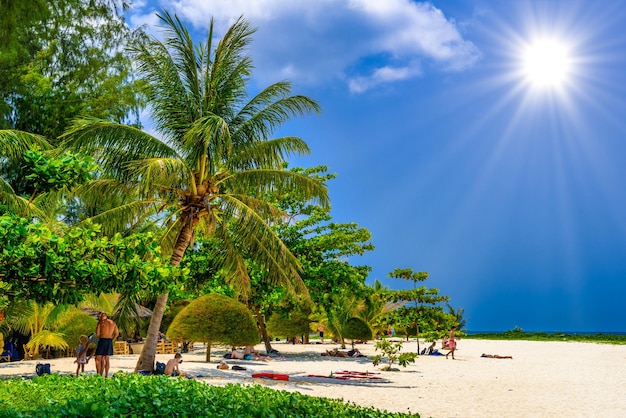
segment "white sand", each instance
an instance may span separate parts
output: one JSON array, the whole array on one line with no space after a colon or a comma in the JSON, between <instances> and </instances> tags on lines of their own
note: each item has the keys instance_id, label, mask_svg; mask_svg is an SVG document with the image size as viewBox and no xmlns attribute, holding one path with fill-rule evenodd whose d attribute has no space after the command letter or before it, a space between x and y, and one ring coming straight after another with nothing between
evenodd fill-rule
<instances>
[{"instance_id":1,"label":"white sand","mask_svg":"<svg viewBox=\"0 0 626 418\"><path fill-rule=\"evenodd\" d=\"M420 356L413 365L391 372L382 372L379 380L313 378L310 374L326 376L339 370L380 372L367 358L349 359L319 356L321 352L337 345L294 345L277 342L272 346L281 352L281 357L271 362L255 361L227 360L230 365L236 364L246 367L247 371L217 370L216 366L223 349L213 349L212 363L204 363L205 351L202 346L183 356L182 370L200 378L208 384L223 385L228 383L259 384L277 389L300 392L307 395L340 398L361 405L391 411L420 413L424 417L626 417L626 345L606 345L586 343L462 340L454 360L443 357ZM34 375L36 360L0 364L0 375ZM120 371L133 372L137 356L125 355L111 358L111 373ZM74 374L76 367L72 359L49 360L53 373ZM251 378L251 373L272 372L289 374L289 382ZM481 353L511 355L513 360L480 358ZM356 346L366 355L374 355L374 346L372 342ZM416 345L414 341L405 344L404 351L416 351ZM93 359L87 366L88 373L94 373ZM156 360L165 361L172 355L158 355ZM262 351L264 347L259 344L256 348Z\"/></svg>"}]
</instances>

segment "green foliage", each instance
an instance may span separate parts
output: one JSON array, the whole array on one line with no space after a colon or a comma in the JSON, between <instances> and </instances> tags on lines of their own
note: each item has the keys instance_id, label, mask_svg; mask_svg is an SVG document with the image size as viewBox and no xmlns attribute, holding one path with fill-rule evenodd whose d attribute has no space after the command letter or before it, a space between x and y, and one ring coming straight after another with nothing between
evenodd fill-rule
<instances>
[{"instance_id":1,"label":"green foliage","mask_svg":"<svg viewBox=\"0 0 626 418\"><path fill-rule=\"evenodd\" d=\"M80 342L79 339L81 335L90 335L96 328L97 324L97 320L91 316L77 308L75 308L67 311L60 317L57 329L58 332L62 334L70 349L74 351Z\"/></svg>"},{"instance_id":2,"label":"green foliage","mask_svg":"<svg viewBox=\"0 0 626 418\"><path fill-rule=\"evenodd\" d=\"M373 339L373 332L371 328L368 323L364 320L357 317L353 317L347 321L343 330L343 336L344 338L352 340L352 344L354 345L354 340L360 340L367 341Z\"/></svg>"},{"instance_id":3,"label":"green foliage","mask_svg":"<svg viewBox=\"0 0 626 418\"><path fill-rule=\"evenodd\" d=\"M267 331L269 335L276 337L285 337L289 338L308 334L310 329L310 322L307 314L302 312L294 311L287 315L282 315L278 313L272 314L267 322Z\"/></svg>"},{"instance_id":4,"label":"green foliage","mask_svg":"<svg viewBox=\"0 0 626 418\"><path fill-rule=\"evenodd\" d=\"M348 290L346 290L341 293L333 297L331 308L327 311L328 319L327 326L334 336L338 337L341 343L341 348L345 348L345 341L344 334L348 323L352 318L357 317L362 306L362 300L356 297L353 293Z\"/></svg>"},{"instance_id":5,"label":"green foliage","mask_svg":"<svg viewBox=\"0 0 626 418\"><path fill-rule=\"evenodd\" d=\"M227 385L223 387L210 385L194 380L173 378L165 376L149 376L116 374L114 378L104 379L98 376L86 376L78 378L71 378L52 374L29 380L16 379L6 380L0 384L0 418L35 416L43 418L64 416L81 417L148 417L153 416L186 417L192 416L201 417L320 417L337 418L367 417L371 418L388 417L420 417L416 414L391 413L324 398L307 396L299 393L276 390L259 386Z\"/></svg>"},{"instance_id":6,"label":"green foliage","mask_svg":"<svg viewBox=\"0 0 626 418\"><path fill-rule=\"evenodd\" d=\"M219 343L232 346L239 345L253 345L259 342L258 330L249 310L245 305L232 298L218 294L210 294L201 297L191 302L177 314L167 331L167 338L174 341L189 341L213 343Z\"/></svg>"},{"instance_id":7,"label":"green foliage","mask_svg":"<svg viewBox=\"0 0 626 418\"><path fill-rule=\"evenodd\" d=\"M552 333L542 332L525 332L522 328L515 326L513 330L509 330L502 333L474 333L468 334L463 338L470 339L508 340L550 341L560 341L583 342L610 344L618 344L622 345L626 344L626 335L621 335L606 333L589 334L585 333L566 333L556 332Z\"/></svg>"},{"instance_id":8,"label":"green foliage","mask_svg":"<svg viewBox=\"0 0 626 418\"><path fill-rule=\"evenodd\" d=\"M156 292L165 290L184 273L160 258L158 243L152 234L137 234L126 237L119 235L110 238L101 236L97 224L70 228L65 232L53 230L45 225L31 223L25 219L12 216L0 216L0 278L10 286L5 295L12 299L33 299L39 301L74 304L82 300L84 294L116 291L134 293L148 290Z\"/></svg>"},{"instance_id":9,"label":"green foliage","mask_svg":"<svg viewBox=\"0 0 626 418\"><path fill-rule=\"evenodd\" d=\"M67 152L59 156L48 155L38 150L29 150L24 153L24 160L26 171L29 173L26 178L32 186L40 192L64 188L71 188L77 185L86 183L91 178L90 173L97 169L93 159L88 156L82 156Z\"/></svg>"},{"instance_id":10,"label":"green foliage","mask_svg":"<svg viewBox=\"0 0 626 418\"><path fill-rule=\"evenodd\" d=\"M161 330L167 330L175 318L178 314L182 310L190 304L190 300L178 300L169 304L167 313L165 314L161 323Z\"/></svg>"},{"instance_id":11,"label":"green foliage","mask_svg":"<svg viewBox=\"0 0 626 418\"><path fill-rule=\"evenodd\" d=\"M27 344L28 348L33 349L35 353L38 353L40 347L49 348L67 349L69 345L63 334L58 331L58 327L62 317L67 311L69 307L62 305L55 305L49 302L40 304L31 300L12 303L5 313L7 324L13 329L31 338Z\"/></svg>"},{"instance_id":12,"label":"green foliage","mask_svg":"<svg viewBox=\"0 0 626 418\"><path fill-rule=\"evenodd\" d=\"M432 324L436 327L442 327L446 326L442 322L442 308L438 304L449 300L448 296L439 295L439 290L435 288L427 288L424 286L417 287L417 283L425 281L428 277L428 272L414 272L410 269L394 269L387 277L413 281L413 289L388 292L388 301L401 302L405 305L398 309L394 313L394 323L407 332L415 331L416 337L419 337L420 326L423 324ZM417 349L419 353L419 338L416 339Z\"/></svg>"},{"instance_id":13,"label":"green foliage","mask_svg":"<svg viewBox=\"0 0 626 418\"><path fill-rule=\"evenodd\" d=\"M387 365L382 370L392 370L392 365L397 361L400 366L405 367L410 363L414 363L419 354L411 352L407 353L400 353L402 346L402 342L393 342L393 343L386 339L381 340L376 342L375 349L377 351L381 351L381 355L377 355L372 358L374 366L377 366L385 357L387 360Z\"/></svg>"},{"instance_id":14,"label":"green foliage","mask_svg":"<svg viewBox=\"0 0 626 418\"><path fill-rule=\"evenodd\" d=\"M374 247L371 241L371 234L367 229L359 227L356 223L341 223L333 222L330 212L330 208L314 205L296 198L291 194L280 192L273 197L277 205L289 215L275 225L276 232L302 264L302 271L301 275L314 303L326 309L330 309L333 297L348 289L355 293L360 292L371 269L367 266L355 266L349 261L351 257L363 255L366 251L373 251ZM295 168L291 171L307 176L325 186L328 181L335 178L335 174L328 174L325 165L309 168Z\"/></svg>"},{"instance_id":15,"label":"green foliage","mask_svg":"<svg viewBox=\"0 0 626 418\"><path fill-rule=\"evenodd\" d=\"M464 317L465 312L463 308L460 308L456 309L451 305L448 303L446 303L447 309L448 309L448 313L454 317L456 321L456 326L457 330L462 331L465 327L467 325L467 321Z\"/></svg>"},{"instance_id":16,"label":"green foliage","mask_svg":"<svg viewBox=\"0 0 626 418\"><path fill-rule=\"evenodd\" d=\"M25 2L6 0L2 4L0 16L0 33L8 32L6 38L2 36L0 52L0 127L18 129L43 135L52 139L57 138L75 117L86 114L119 122L126 121L132 115L137 122L139 110L143 105L141 90L142 82L133 77L131 60L124 48L129 42L142 36L141 31L133 32L124 21L118 4L128 5L127 0L38 0Z\"/></svg>"}]
</instances>

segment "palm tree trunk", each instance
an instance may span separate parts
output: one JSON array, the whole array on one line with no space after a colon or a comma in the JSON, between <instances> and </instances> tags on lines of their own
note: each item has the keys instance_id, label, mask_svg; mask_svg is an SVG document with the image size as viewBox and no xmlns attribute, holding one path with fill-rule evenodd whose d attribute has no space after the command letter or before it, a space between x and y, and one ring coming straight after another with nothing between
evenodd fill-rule
<instances>
[{"instance_id":1,"label":"palm tree trunk","mask_svg":"<svg viewBox=\"0 0 626 418\"><path fill-rule=\"evenodd\" d=\"M260 308L257 304L254 307L259 329L266 348L266 354L270 356L272 349L270 340L266 328L263 314L260 312Z\"/></svg>"},{"instance_id":2,"label":"palm tree trunk","mask_svg":"<svg viewBox=\"0 0 626 418\"><path fill-rule=\"evenodd\" d=\"M135 368L135 373L142 371L153 371L154 369L158 336L164 312L166 307L169 293L164 293L158 297L151 317L147 335L144 344L142 351ZM178 266L191 240L193 232L198 220L195 216L192 222L181 221L182 223L170 261L170 265ZM185 219L184 213L181 219Z\"/></svg>"},{"instance_id":3,"label":"palm tree trunk","mask_svg":"<svg viewBox=\"0 0 626 418\"><path fill-rule=\"evenodd\" d=\"M144 371L152 371L154 368L157 344L158 342L158 334L165 308L167 305L168 293L158 296L149 325L148 331L141 354L135 368L135 372Z\"/></svg>"}]
</instances>

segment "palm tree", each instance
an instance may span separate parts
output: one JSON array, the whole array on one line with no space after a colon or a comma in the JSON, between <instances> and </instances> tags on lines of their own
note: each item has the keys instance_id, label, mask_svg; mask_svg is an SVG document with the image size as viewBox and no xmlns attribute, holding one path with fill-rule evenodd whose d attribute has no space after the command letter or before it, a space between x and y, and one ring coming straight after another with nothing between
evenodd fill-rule
<instances>
[{"instance_id":1,"label":"palm tree","mask_svg":"<svg viewBox=\"0 0 626 418\"><path fill-rule=\"evenodd\" d=\"M51 303L40 304L31 300L29 301L16 303L10 306L7 310L6 315L9 326L24 335L29 335L30 339L26 346L36 356L39 354L40 348L54 348L63 350L69 347L64 334L56 330L69 307L61 305L54 305Z\"/></svg>"},{"instance_id":2,"label":"palm tree","mask_svg":"<svg viewBox=\"0 0 626 418\"><path fill-rule=\"evenodd\" d=\"M386 322L387 318L396 310L405 304L401 302L388 301L387 293L391 290L386 286L384 286L377 278L369 289L369 294L365 297L359 316L367 322L372 328L375 338L385 333L388 325Z\"/></svg>"},{"instance_id":3,"label":"palm tree","mask_svg":"<svg viewBox=\"0 0 626 418\"><path fill-rule=\"evenodd\" d=\"M309 177L285 169L285 157L291 154L307 154L309 150L305 142L295 137L270 138L274 131L291 117L320 111L318 104L305 96L290 96L290 84L286 82L273 83L248 101L246 85L252 70L252 61L244 52L255 30L242 18L237 19L214 48L212 19L206 42L195 46L187 30L177 17L165 12L158 16L165 25L165 41L154 40L134 46L132 50L140 74L147 82L147 99L159 138L135 128L95 119L77 120L64 136L64 147L80 150L94 156L103 174L87 188L91 196L127 196L124 204L98 214L92 218L106 226L110 232L143 226L148 222L158 226L163 234L162 250L171 252L170 264L177 266L196 233L214 237L221 242L222 268L228 280L244 295L249 291L249 279L243 253L265 269L277 281L295 281L301 283L298 261L269 227L269 223L282 213L265 200L269 191L287 192L303 199L314 199L319 205L328 206L327 188ZM153 369L157 336L168 298L168 292L157 297L143 352L135 370Z\"/></svg>"},{"instance_id":4,"label":"palm tree","mask_svg":"<svg viewBox=\"0 0 626 418\"><path fill-rule=\"evenodd\" d=\"M448 313L454 317L456 322L456 328L458 331L462 331L465 327L467 325L467 321L464 317L465 313L464 308L460 308L456 309L448 303L446 303L447 309L448 309Z\"/></svg>"}]
</instances>

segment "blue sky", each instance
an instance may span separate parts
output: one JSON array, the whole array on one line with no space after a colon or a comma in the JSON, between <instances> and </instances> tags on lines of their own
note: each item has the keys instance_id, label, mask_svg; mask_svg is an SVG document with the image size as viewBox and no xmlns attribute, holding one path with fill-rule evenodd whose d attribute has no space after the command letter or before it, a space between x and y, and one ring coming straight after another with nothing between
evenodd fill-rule
<instances>
[{"instance_id":1,"label":"blue sky","mask_svg":"<svg viewBox=\"0 0 626 418\"><path fill-rule=\"evenodd\" d=\"M439 1L427 3L404 0L222 0L136 1L128 21L156 30L155 12L164 8L179 15L202 40L212 16L221 31L241 15L258 27L250 52L256 65L252 89L288 78L293 84L293 93L309 95L322 105L324 114L291 121L279 132L303 137L311 147L313 155L291 162L301 166L327 165L339 177L329 184L335 221L355 222L371 231L376 250L351 262L373 266L368 282L379 279L394 289L405 284L385 277L396 267L430 272L426 284L451 297L451 305L465 309L469 330L507 330L517 326L529 331L626 331L621 304L626 292L626 142L626 9L621 1ZM541 83L535 78L560 66L558 62L530 77L525 58L535 45L557 45L540 63L564 53L565 68L552 84Z\"/></svg>"}]
</instances>

